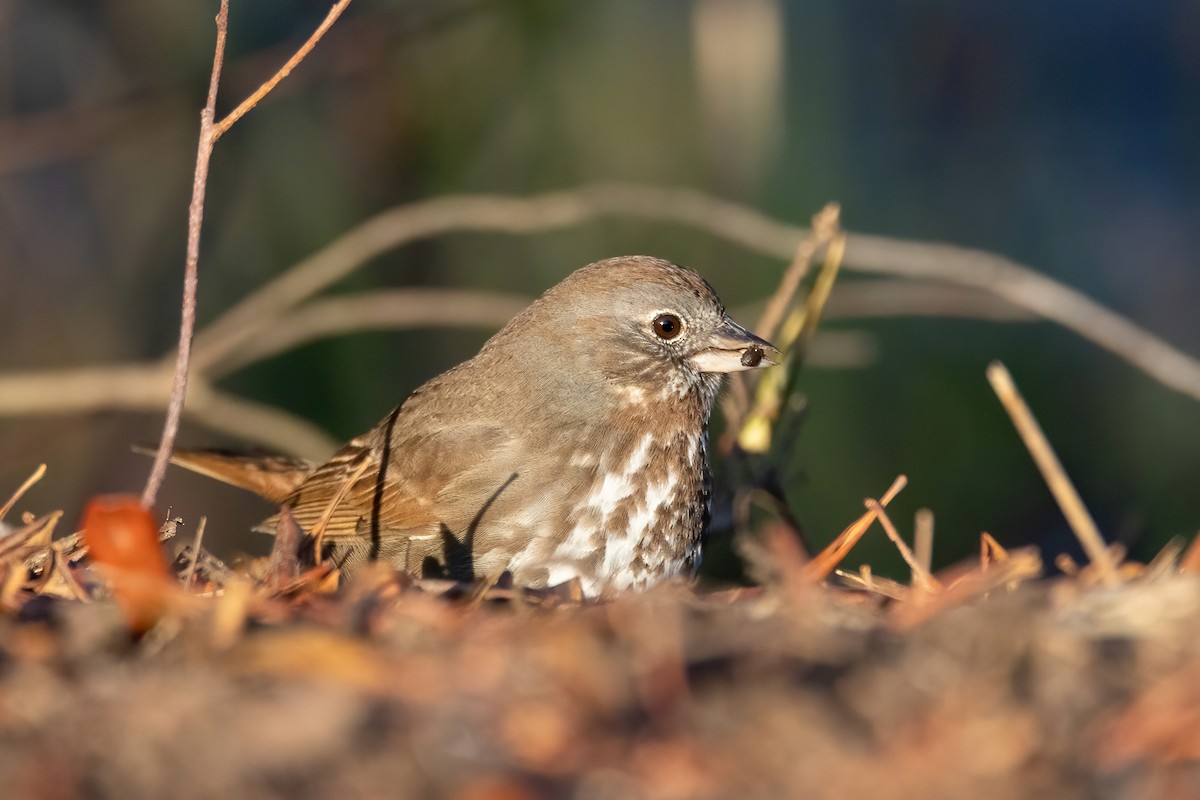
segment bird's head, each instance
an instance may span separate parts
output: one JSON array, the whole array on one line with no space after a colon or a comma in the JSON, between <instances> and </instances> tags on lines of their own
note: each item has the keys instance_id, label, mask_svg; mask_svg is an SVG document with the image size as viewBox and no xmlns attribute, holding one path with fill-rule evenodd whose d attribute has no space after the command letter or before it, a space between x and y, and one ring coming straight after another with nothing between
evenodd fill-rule
<instances>
[{"instance_id":1,"label":"bird's head","mask_svg":"<svg viewBox=\"0 0 1200 800\"><path fill-rule=\"evenodd\" d=\"M604 260L581 268L549 290L497 336L501 344L525 349L524 368L561 377L553 382L571 386L583 394L621 397L633 402L697 396L708 409L719 387L721 374L773 365L782 359L777 349L730 318L710 285L692 271L661 259L639 255Z\"/></svg>"}]
</instances>

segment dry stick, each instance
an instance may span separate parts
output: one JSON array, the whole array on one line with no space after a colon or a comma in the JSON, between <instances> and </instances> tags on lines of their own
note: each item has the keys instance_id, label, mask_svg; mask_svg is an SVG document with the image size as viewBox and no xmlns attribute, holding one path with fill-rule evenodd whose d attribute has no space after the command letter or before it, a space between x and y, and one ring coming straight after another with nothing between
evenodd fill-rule
<instances>
[{"instance_id":1,"label":"dry stick","mask_svg":"<svg viewBox=\"0 0 1200 800\"><path fill-rule=\"evenodd\" d=\"M310 421L275 407L212 389L206 385L193 387L192 397L196 400L189 412L190 417L209 427L240 439L255 442L285 453L293 453L312 459L324 459L335 450L340 443Z\"/></svg>"},{"instance_id":2,"label":"dry stick","mask_svg":"<svg viewBox=\"0 0 1200 800\"><path fill-rule=\"evenodd\" d=\"M922 508L917 510L914 516L914 557L926 573L930 573L932 569L932 554L934 534L934 514L929 508Z\"/></svg>"},{"instance_id":3,"label":"dry stick","mask_svg":"<svg viewBox=\"0 0 1200 800\"><path fill-rule=\"evenodd\" d=\"M142 496L142 505L153 506L164 478L179 427L186 395L195 321L199 250L209 163L216 140L274 88L312 49L351 0L339 0L313 35L281 69L232 112L219 123L215 123L215 108L227 33L229 0L222 0L216 20L217 34L207 102L202 112L192 197L189 207L188 236L179 342L169 404L159 447Z\"/></svg>"},{"instance_id":4,"label":"dry stick","mask_svg":"<svg viewBox=\"0 0 1200 800\"><path fill-rule=\"evenodd\" d=\"M1110 553L1094 522L1029 408L1017 389L1008 370L999 362L992 362L987 369L987 378L1008 413L1073 531L1091 560L1096 566L1106 586L1118 587L1122 582Z\"/></svg>"},{"instance_id":5,"label":"dry stick","mask_svg":"<svg viewBox=\"0 0 1200 800\"><path fill-rule=\"evenodd\" d=\"M811 233L800 241L774 292L768 299L755 327L756 336L772 341L801 283L810 270L812 262L817 253L837 232L841 208L835 203L829 203L813 217L813 225ZM740 429L752 404L750 386L758 386L758 381L741 373L733 373L729 379L729 391L722 398L722 411L728 430L735 431ZM787 342L779 342L781 349L792 350Z\"/></svg>"},{"instance_id":6,"label":"dry stick","mask_svg":"<svg viewBox=\"0 0 1200 800\"><path fill-rule=\"evenodd\" d=\"M29 476L0 509L0 520L3 520L9 512L26 492L43 477L47 469L47 465L43 463L38 466L33 473Z\"/></svg>"},{"instance_id":7,"label":"dry stick","mask_svg":"<svg viewBox=\"0 0 1200 800\"><path fill-rule=\"evenodd\" d=\"M386 211L358 226L258 290L214 322L198 337L197 350L206 349L205 358L219 359L271 324L280 312L299 303L383 252L414 240L458 230L524 233L560 228L602 216L620 216L672 222L696 228L745 247L748 251L788 259L809 231L770 218L754 210L691 190L621 184L601 184L526 198L487 195L439 197ZM857 271L947 282L981 289L1066 328L1114 353L1173 390L1200 400L1200 362L1079 292L1004 257L992 253L933 242L910 241L864 234L849 234L844 265Z\"/></svg>"},{"instance_id":8,"label":"dry stick","mask_svg":"<svg viewBox=\"0 0 1200 800\"><path fill-rule=\"evenodd\" d=\"M208 168L214 142L213 133L216 100L226 41L229 0L222 0L216 20L217 35L207 101L202 112L191 202L189 206L187 243L180 334L169 403L160 443L141 498L142 506L153 506L164 478L179 427L186 395L196 310L199 250Z\"/></svg>"},{"instance_id":9,"label":"dry stick","mask_svg":"<svg viewBox=\"0 0 1200 800\"><path fill-rule=\"evenodd\" d=\"M1007 549L1002 546L989 532L981 532L980 543L980 551L981 569L986 569L989 564L1002 562L1008 560L1009 557Z\"/></svg>"},{"instance_id":10,"label":"dry stick","mask_svg":"<svg viewBox=\"0 0 1200 800\"><path fill-rule=\"evenodd\" d=\"M380 254L413 241L455 231L492 231L521 234L560 228L604 216L650 219L687 225L765 255L789 259L807 230L771 219L748 208L687 189L612 184L590 186L526 198L503 196L444 196L394 208L369 219L244 299L197 335L193 363L197 373L237 351L242 344L274 326L280 313L302 302ZM1053 322L1110 351L1169 388L1200 400L1200 361L1076 291L999 255L955 246L852 233L847 238L846 269L899 276L907 280L941 281L990 294L1016 308ZM75 412L100 408L150 409L166 395L170 377L156 365L126 365L0 374L0 415Z\"/></svg>"},{"instance_id":11,"label":"dry stick","mask_svg":"<svg viewBox=\"0 0 1200 800\"><path fill-rule=\"evenodd\" d=\"M322 337L370 329L402 329L417 326L442 327L501 326L529 300L502 293L411 289L373 291L315 299L277 318L271 326L220 361L209 364L201 342L206 334L199 331L192 355L186 415L226 434L248 436L239 429L250 428L249 441L287 451L290 427L307 423L281 410L261 406L261 414L279 414L279 430L257 435L255 425L238 425L204 402L213 380L283 351ZM0 416L45 415L80 413L104 408L157 413L169 396L173 363L123 364L0 374ZM828 318L895 316L960 316L998 321L1029 321L1035 317L1002 300L976 289L894 280L845 283L831 297L821 316ZM336 443L311 426L305 438L323 440L314 453ZM825 332L826 342L848 337L852 334ZM851 353L860 354L864 345L855 345ZM895 308L888 310L888 298L895 299ZM863 335L855 334L852 341L862 341ZM733 315L753 316L753 311ZM865 356L857 355L859 365Z\"/></svg>"},{"instance_id":12,"label":"dry stick","mask_svg":"<svg viewBox=\"0 0 1200 800\"><path fill-rule=\"evenodd\" d=\"M808 274L815 254L837 234L841 207L836 203L830 203L814 216L812 232L800 242L775 291L769 299L755 327L755 333L762 338L769 340L774 336L803 279Z\"/></svg>"},{"instance_id":13,"label":"dry stick","mask_svg":"<svg viewBox=\"0 0 1200 800\"><path fill-rule=\"evenodd\" d=\"M821 580L828 576L845 557L869 527L876 517L875 510L869 510L848 527L814 558L804 566L804 575L814 581ZM881 507L886 507L907 484L907 477L900 474L878 502Z\"/></svg>"},{"instance_id":14,"label":"dry stick","mask_svg":"<svg viewBox=\"0 0 1200 800\"><path fill-rule=\"evenodd\" d=\"M349 333L380 329L392 330L416 327L500 328L532 302L532 298L508 293L466 290L407 288L392 290L379 290L315 300L279 318L271 328L220 363L206 371L206 378L212 380L277 354L289 351L310 341Z\"/></svg>"},{"instance_id":15,"label":"dry stick","mask_svg":"<svg viewBox=\"0 0 1200 800\"><path fill-rule=\"evenodd\" d=\"M1039 319L1035 315L1002 298L994 296L977 287L966 287L915 279L897 279L877 278L841 283L824 307L822 314L824 319L853 319L858 320L876 318L921 317L958 318L995 322L1027 322Z\"/></svg>"},{"instance_id":16,"label":"dry stick","mask_svg":"<svg viewBox=\"0 0 1200 800\"><path fill-rule=\"evenodd\" d=\"M326 17L310 37L274 75L217 124L214 127L212 139L213 143L271 92L307 56L338 18L352 0L340 0L330 9Z\"/></svg>"},{"instance_id":17,"label":"dry stick","mask_svg":"<svg viewBox=\"0 0 1200 800\"><path fill-rule=\"evenodd\" d=\"M1141 571L1139 578L1145 581L1160 580L1176 573L1178 569L1180 556L1184 550L1183 540L1179 537L1172 537L1146 565Z\"/></svg>"},{"instance_id":18,"label":"dry stick","mask_svg":"<svg viewBox=\"0 0 1200 800\"><path fill-rule=\"evenodd\" d=\"M1184 574L1200 574L1200 532L1192 540L1184 552L1179 565L1179 571Z\"/></svg>"},{"instance_id":19,"label":"dry stick","mask_svg":"<svg viewBox=\"0 0 1200 800\"><path fill-rule=\"evenodd\" d=\"M57 574L72 593L76 600L86 603L90 603L92 599L86 590L75 577L64 554L51 547L51 563L47 571L47 577L51 571Z\"/></svg>"},{"instance_id":20,"label":"dry stick","mask_svg":"<svg viewBox=\"0 0 1200 800\"><path fill-rule=\"evenodd\" d=\"M42 536L47 544L50 542L54 529L62 515L62 511L55 511L30 521L21 528L11 532L0 539L0 563L34 540Z\"/></svg>"},{"instance_id":21,"label":"dry stick","mask_svg":"<svg viewBox=\"0 0 1200 800\"><path fill-rule=\"evenodd\" d=\"M785 363L782 369L767 372L758 379L753 405L740 423L736 442L747 453L765 453L771 448L774 435L774 427L784 406L785 398L795 397L800 372L806 359L825 304L829 297L841 266L845 250L846 237L837 227L837 207L831 205L825 209L830 213L822 222L820 214L816 218L823 227L831 228L830 239L825 247L825 259L802 308L793 311L783 326L778 344L785 354Z\"/></svg>"},{"instance_id":22,"label":"dry stick","mask_svg":"<svg viewBox=\"0 0 1200 800\"><path fill-rule=\"evenodd\" d=\"M796 370L802 364L818 326L825 306L830 296L839 271L843 263L847 237L836 228L827 246L825 262L805 303L801 328L794 342L790 343L790 350L796 359ZM832 222L836 224L836 217ZM795 370L792 377L794 381Z\"/></svg>"},{"instance_id":23,"label":"dry stick","mask_svg":"<svg viewBox=\"0 0 1200 800\"><path fill-rule=\"evenodd\" d=\"M184 588L190 588L192 585L201 551L201 547L207 520L206 516L201 516L193 545L193 550L188 569L185 576L183 583Z\"/></svg>"},{"instance_id":24,"label":"dry stick","mask_svg":"<svg viewBox=\"0 0 1200 800\"><path fill-rule=\"evenodd\" d=\"M886 534L899 551L901 556L912 572L914 584L918 585L923 591L932 592L940 589L939 583L922 566L914 556L913 552L904 541L879 502L873 499L868 499L864 502L868 509L874 512L884 529Z\"/></svg>"}]
</instances>

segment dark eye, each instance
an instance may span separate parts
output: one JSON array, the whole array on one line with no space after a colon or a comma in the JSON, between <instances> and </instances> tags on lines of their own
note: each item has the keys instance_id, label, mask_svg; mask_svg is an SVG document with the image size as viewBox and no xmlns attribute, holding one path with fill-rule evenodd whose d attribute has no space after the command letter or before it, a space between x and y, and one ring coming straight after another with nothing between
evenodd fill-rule
<instances>
[{"instance_id":1,"label":"dark eye","mask_svg":"<svg viewBox=\"0 0 1200 800\"><path fill-rule=\"evenodd\" d=\"M657 336L664 340L671 340L676 338L683 330L683 322L677 315L665 313L657 316L653 321L652 326L654 331Z\"/></svg>"}]
</instances>

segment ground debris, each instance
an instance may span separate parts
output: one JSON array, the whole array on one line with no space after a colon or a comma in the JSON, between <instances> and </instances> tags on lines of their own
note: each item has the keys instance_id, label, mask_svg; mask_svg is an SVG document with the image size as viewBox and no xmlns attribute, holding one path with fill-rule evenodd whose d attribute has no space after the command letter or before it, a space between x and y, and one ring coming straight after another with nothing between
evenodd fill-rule
<instances>
[{"instance_id":1,"label":"ground debris","mask_svg":"<svg viewBox=\"0 0 1200 800\"><path fill-rule=\"evenodd\" d=\"M980 559L931 573L914 553L910 583L837 567L902 483L898 483L822 552L809 559L788 524L768 523L739 544L758 586L710 590L679 584L589 602L572 583L546 589L516 588L506 576L482 585L413 579L380 564L345 579L331 563L303 567L280 548L270 558L230 567L203 550L202 525L172 561L158 552L181 521L139 519L138 546L107 553L94 525L54 541L56 515L25 515L0 541L0 797L25 798L645 798L1147 798L1200 797L1200 583L1192 547L1175 542L1146 567L1109 552L1117 586L1088 564L1053 579L1040 578L1042 558L1034 549L1008 550L984 533ZM124 530L129 509L119 506L112 536Z\"/></svg>"},{"instance_id":2,"label":"ground debris","mask_svg":"<svg viewBox=\"0 0 1200 800\"><path fill-rule=\"evenodd\" d=\"M381 568L334 593L306 590L289 597L238 578L135 641L111 602L38 597L41 613L0 617L0 774L8 797L555 797L566 796L673 797L1143 797L1157 785L1200 790L1196 770L1200 645L1193 633L1200 618L1200 579L1178 575L1108 589L1060 581L1025 583L951 606L941 601L915 621L897 624L897 601L822 584L703 594L677 585L601 603L577 603L554 594L498 589L482 600L447 584L420 585Z\"/></svg>"}]
</instances>

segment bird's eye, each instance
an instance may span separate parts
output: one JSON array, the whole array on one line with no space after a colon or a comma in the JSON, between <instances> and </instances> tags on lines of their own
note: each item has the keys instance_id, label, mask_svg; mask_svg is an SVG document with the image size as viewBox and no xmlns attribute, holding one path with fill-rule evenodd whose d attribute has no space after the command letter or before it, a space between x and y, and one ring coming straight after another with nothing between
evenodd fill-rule
<instances>
[{"instance_id":1,"label":"bird's eye","mask_svg":"<svg viewBox=\"0 0 1200 800\"><path fill-rule=\"evenodd\" d=\"M664 313L655 317L652 323L653 330L658 337L664 340L672 340L679 336L683 329L683 322L676 314Z\"/></svg>"}]
</instances>

